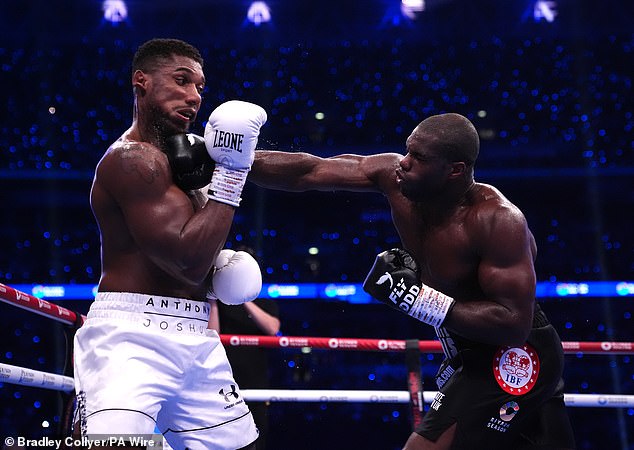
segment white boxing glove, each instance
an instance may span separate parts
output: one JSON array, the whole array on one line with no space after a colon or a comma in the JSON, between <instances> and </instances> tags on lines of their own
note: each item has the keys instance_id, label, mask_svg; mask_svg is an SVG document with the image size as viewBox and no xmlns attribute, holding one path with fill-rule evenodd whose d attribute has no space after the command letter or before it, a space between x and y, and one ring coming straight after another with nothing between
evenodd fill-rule
<instances>
[{"instance_id":1,"label":"white boxing glove","mask_svg":"<svg viewBox=\"0 0 634 450\"><path fill-rule=\"evenodd\" d=\"M240 203L242 190L254 159L260 128L267 122L267 114L263 108L253 103L235 100L230 100L217 107L211 114L205 128L204 137L206 148L210 156L216 162L208 195L211 199L237 207Z\"/></svg>"},{"instance_id":2,"label":"white boxing glove","mask_svg":"<svg viewBox=\"0 0 634 450\"><path fill-rule=\"evenodd\" d=\"M215 271L212 277L212 285L207 294L207 299L217 299L228 305L237 305L254 300L260 293L262 286L262 278L259 266L257 262L249 253L242 251L234 251L230 249L223 249L219 254L215 263Z\"/></svg>"}]
</instances>

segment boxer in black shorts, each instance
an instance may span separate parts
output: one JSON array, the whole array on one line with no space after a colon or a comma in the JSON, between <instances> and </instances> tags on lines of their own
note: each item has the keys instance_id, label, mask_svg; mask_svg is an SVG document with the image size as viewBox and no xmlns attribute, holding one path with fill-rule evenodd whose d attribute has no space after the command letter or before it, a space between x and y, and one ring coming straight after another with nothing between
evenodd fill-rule
<instances>
[{"instance_id":1,"label":"boxer in black shorts","mask_svg":"<svg viewBox=\"0 0 634 450\"><path fill-rule=\"evenodd\" d=\"M411 434L405 445L405 450L438 449L548 448L571 449L575 446L562 398L562 350L559 337L535 303L536 278L534 264L537 250L535 241L522 212L495 187L474 181L474 169L480 146L478 134L472 123L460 114L448 113L429 117L418 124L406 141L406 154L384 153L366 156L346 154L323 158L306 153L258 151L249 179L264 187L293 191L318 190L328 191L339 190L382 193L386 198L404 249L395 249L379 254L363 286L375 298L435 328L449 358L439 373L440 393L426 414L418 431Z\"/></svg>"},{"instance_id":2,"label":"boxer in black shorts","mask_svg":"<svg viewBox=\"0 0 634 450\"><path fill-rule=\"evenodd\" d=\"M537 306L531 331L525 345L531 348L502 348L461 340L458 336L449 347L454 350L440 366L436 380L439 392L416 433L431 441L436 441L453 423L457 424L453 444L454 448L521 449L544 448L569 448L573 439L563 399L563 352L560 345L551 345L559 342L558 335L541 310ZM453 338L445 334L444 340Z\"/></svg>"}]
</instances>

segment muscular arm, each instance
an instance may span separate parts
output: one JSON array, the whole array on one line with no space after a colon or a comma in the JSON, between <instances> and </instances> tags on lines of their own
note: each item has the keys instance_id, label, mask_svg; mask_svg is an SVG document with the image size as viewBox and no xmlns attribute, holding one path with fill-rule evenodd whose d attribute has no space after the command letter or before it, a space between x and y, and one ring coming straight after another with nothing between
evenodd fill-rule
<instances>
[{"instance_id":1,"label":"muscular arm","mask_svg":"<svg viewBox=\"0 0 634 450\"><path fill-rule=\"evenodd\" d=\"M481 260L478 271L478 279L484 299L475 301L457 301L453 310L444 323L445 327L469 339L496 345L520 345L526 341L532 325L536 279L533 262L536 249L534 240L520 211L513 207L505 207L495 212L488 221L481 246Z\"/></svg>"},{"instance_id":2,"label":"muscular arm","mask_svg":"<svg viewBox=\"0 0 634 450\"><path fill-rule=\"evenodd\" d=\"M114 149L101 162L97 172L91 200L105 239L103 252L121 254L131 251L138 251L172 277L188 285L199 285L205 280L220 249L224 244L234 216L234 207L211 201L195 212L191 200L172 181L169 164L164 154L147 143L132 143L124 147ZM104 206L109 198L113 199L123 217L124 229L134 242L127 243L117 237L117 230Z\"/></svg>"},{"instance_id":3,"label":"muscular arm","mask_svg":"<svg viewBox=\"0 0 634 450\"><path fill-rule=\"evenodd\" d=\"M306 153L293 153L274 151L258 150L249 176L250 180L263 187L296 192L311 190L329 191L338 190L375 192L386 191L389 182L394 180L394 171L402 156L394 153L386 153L368 156L346 154L325 158L320 157Z\"/></svg>"}]
</instances>

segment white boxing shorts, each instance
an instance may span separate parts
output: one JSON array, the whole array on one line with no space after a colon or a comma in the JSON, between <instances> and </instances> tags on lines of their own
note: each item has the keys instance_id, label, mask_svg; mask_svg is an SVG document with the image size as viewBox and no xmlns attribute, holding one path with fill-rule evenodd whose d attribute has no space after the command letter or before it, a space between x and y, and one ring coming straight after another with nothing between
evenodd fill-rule
<instances>
[{"instance_id":1,"label":"white boxing shorts","mask_svg":"<svg viewBox=\"0 0 634 450\"><path fill-rule=\"evenodd\" d=\"M157 427L174 450L234 450L248 445L257 439L258 433L254 421L235 381L224 349L217 333L207 328L209 313L209 303L175 298L132 293L99 292L91 306L85 323L76 333L74 341L74 359L75 385L77 396L76 425L80 427L82 436L109 435L152 435Z\"/></svg>"}]
</instances>

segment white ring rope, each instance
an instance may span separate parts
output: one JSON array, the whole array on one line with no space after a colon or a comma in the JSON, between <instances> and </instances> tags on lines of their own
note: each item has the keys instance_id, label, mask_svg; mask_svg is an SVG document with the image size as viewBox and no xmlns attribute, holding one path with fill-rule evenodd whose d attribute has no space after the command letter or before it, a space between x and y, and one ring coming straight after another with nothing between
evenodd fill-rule
<instances>
[{"instance_id":1,"label":"white ring rope","mask_svg":"<svg viewBox=\"0 0 634 450\"><path fill-rule=\"evenodd\" d=\"M15 384L42 388L68 392L74 390L74 379L70 377L54 374L16 366L0 363L0 382L5 382Z\"/></svg>"},{"instance_id":2,"label":"white ring rope","mask_svg":"<svg viewBox=\"0 0 634 450\"><path fill-rule=\"evenodd\" d=\"M354 403L358 402L371 403L409 403L411 396L409 392L405 391L346 390L288 390L266 389L259 390L243 389L241 391L247 401L294 402L335 402ZM634 406L634 395L596 394L564 394L564 400L567 406L580 407L602 407L611 408L630 407ZM432 403L437 393L436 391L424 391L423 396L425 403Z\"/></svg>"},{"instance_id":3,"label":"white ring rope","mask_svg":"<svg viewBox=\"0 0 634 450\"><path fill-rule=\"evenodd\" d=\"M321 402L344 403L409 403L411 396L408 391L368 390L294 390L272 389L242 389L242 394L247 401L278 402ZM74 389L74 382L73 378L0 363L0 381L15 384L69 392ZM634 395L602 394L567 394L563 395L567 406L580 407L626 408L634 407ZM431 403L438 392L433 391L424 391L423 398L425 403Z\"/></svg>"}]
</instances>

